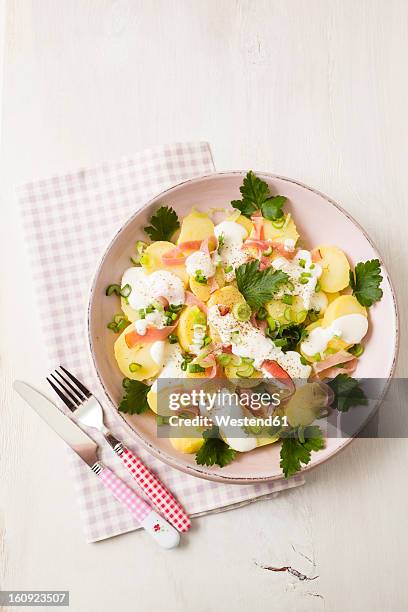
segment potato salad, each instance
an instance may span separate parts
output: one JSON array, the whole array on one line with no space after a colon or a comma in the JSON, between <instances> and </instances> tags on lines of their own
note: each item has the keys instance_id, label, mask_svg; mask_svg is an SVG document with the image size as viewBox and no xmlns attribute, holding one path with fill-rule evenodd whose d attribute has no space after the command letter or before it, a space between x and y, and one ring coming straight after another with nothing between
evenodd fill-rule
<instances>
[{"instance_id":1,"label":"potato salad","mask_svg":"<svg viewBox=\"0 0 408 612\"><path fill-rule=\"evenodd\" d=\"M351 376L364 352L364 340L369 329L368 308L382 297L380 261L359 262L352 270L346 253L336 244L305 245L299 235L294 217L285 210L286 196L272 194L269 185L250 171L243 179L240 199L225 203L225 211L210 212L194 209L181 220L170 205L160 205L145 229L148 240L137 241L121 280L107 287L106 294L119 296L120 306L107 327L115 333L114 354L123 379L124 395L118 410L131 414L154 413L159 426L172 424L177 416L177 435L168 434L174 449L182 453L194 453L198 464L225 466L239 455L276 442L281 443L281 466L285 476L290 476L310 461L310 453L324 448L324 436L314 421L336 407L336 396L357 383ZM217 389L217 396L210 408L203 401L172 411L167 404L159 407L160 382L176 386L185 379L196 379L201 388L208 384ZM279 396L279 400L257 408L241 399L260 389ZM234 402L229 404L229 412L242 417L242 422L232 430L216 418L226 411L225 393L234 392Z\"/></svg>"}]
</instances>

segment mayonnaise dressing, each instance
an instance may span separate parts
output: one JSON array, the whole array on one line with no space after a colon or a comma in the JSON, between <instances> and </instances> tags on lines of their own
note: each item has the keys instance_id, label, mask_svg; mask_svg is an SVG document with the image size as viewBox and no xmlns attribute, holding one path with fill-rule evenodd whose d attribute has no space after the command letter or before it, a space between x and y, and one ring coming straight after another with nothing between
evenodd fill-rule
<instances>
[{"instance_id":1,"label":"mayonnaise dressing","mask_svg":"<svg viewBox=\"0 0 408 612\"><path fill-rule=\"evenodd\" d=\"M165 341L156 341L151 344L150 349L150 353L152 360L156 362L160 367L163 367L164 363L165 352L165 348L166 344Z\"/></svg>"},{"instance_id":2,"label":"mayonnaise dressing","mask_svg":"<svg viewBox=\"0 0 408 612\"><path fill-rule=\"evenodd\" d=\"M290 281L294 287L293 291L288 290L287 285L283 285L276 293L274 297L278 300L286 293L298 295L302 298L305 309L308 310L311 308L311 301L316 289L317 282L322 273L322 269L320 265L312 261L311 253L306 250L299 250L291 261L283 257L278 257L272 261L272 265L275 269L279 269L288 274ZM303 277L305 282L300 282ZM300 266L300 261L304 265ZM308 276L304 276L305 272Z\"/></svg>"},{"instance_id":3,"label":"mayonnaise dressing","mask_svg":"<svg viewBox=\"0 0 408 612\"><path fill-rule=\"evenodd\" d=\"M231 271L225 273L225 279L229 282L235 279L235 269L242 264L247 262L249 258L247 253L242 248L243 242L247 235L247 232L244 227L237 223L232 221L224 221L214 227L214 233L218 239L222 234L224 242L223 245L220 249L220 254L221 262L224 268L232 267Z\"/></svg>"},{"instance_id":4,"label":"mayonnaise dressing","mask_svg":"<svg viewBox=\"0 0 408 612\"><path fill-rule=\"evenodd\" d=\"M284 353L280 347L276 347L272 340L264 335L262 331L256 328L248 321L241 322L236 320L230 312L223 316L220 315L217 304L208 309L208 321L210 325L216 329L223 343L227 344L231 344L233 354L242 357L250 358L254 360L253 366L257 369L261 369L262 363L266 360L274 360L285 369L291 378L308 378L311 372L311 366L301 364L301 356L297 352L291 351ZM263 370L265 377L270 376L267 372Z\"/></svg>"},{"instance_id":5,"label":"mayonnaise dressing","mask_svg":"<svg viewBox=\"0 0 408 612\"><path fill-rule=\"evenodd\" d=\"M197 272L201 273L206 279L210 278L215 275L216 268L209 254L199 250L193 253L187 257L186 262L186 270L189 276L195 276Z\"/></svg>"},{"instance_id":6,"label":"mayonnaise dressing","mask_svg":"<svg viewBox=\"0 0 408 612\"><path fill-rule=\"evenodd\" d=\"M361 314L348 314L340 317L334 320L330 326L326 327L317 327L309 332L308 336L301 344L301 348L302 352L309 356L324 352L327 348L329 341L336 336L342 339L347 344L355 344L360 342L366 334L368 330L368 318Z\"/></svg>"},{"instance_id":7,"label":"mayonnaise dressing","mask_svg":"<svg viewBox=\"0 0 408 612\"><path fill-rule=\"evenodd\" d=\"M185 378L185 372L180 368L183 361L183 355L180 346L177 344L171 345L165 342L164 359L165 364L158 377L151 386L151 390L156 393L158 389L158 378L163 379L166 379L166 383L162 380L160 382L160 388L163 388L165 385L170 387L178 384L174 379Z\"/></svg>"},{"instance_id":8,"label":"mayonnaise dressing","mask_svg":"<svg viewBox=\"0 0 408 612\"><path fill-rule=\"evenodd\" d=\"M125 271L122 280L122 287L127 284L131 285L132 290L128 298L129 305L135 309L145 308L160 297L166 298L170 304L179 305L184 303L185 297L184 285L182 280L176 275L168 271L160 270L147 275L142 267L132 267Z\"/></svg>"}]
</instances>

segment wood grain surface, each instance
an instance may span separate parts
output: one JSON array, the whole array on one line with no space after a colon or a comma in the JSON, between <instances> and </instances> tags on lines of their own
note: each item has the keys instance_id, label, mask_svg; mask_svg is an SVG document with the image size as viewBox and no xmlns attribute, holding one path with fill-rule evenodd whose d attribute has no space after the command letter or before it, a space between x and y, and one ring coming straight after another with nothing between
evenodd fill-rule
<instances>
[{"instance_id":1,"label":"wood grain surface","mask_svg":"<svg viewBox=\"0 0 408 612\"><path fill-rule=\"evenodd\" d=\"M404 0L6 0L0 10L2 118L0 255L1 259L0 323L1 376L0 465L0 586L4 589L70 589L72 611L87 612L123 609L209 612L215 610L313 612L403 612L408 606L406 567L408 493L405 481L408 447L407 440L357 440L335 458L307 476L307 485L268 502L200 519L182 547L169 553L152 546L140 532L90 546L84 543L63 446L33 414L14 399L10 382L17 377L36 383L45 377L45 356L35 299L36 285L31 277L13 187L26 180L126 155L147 146L173 140L204 139L211 143L217 169L263 169L311 184L340 202L367 230L379 248L395 282L402 316L402 339L397 375L406 377L408 369L405 311L408 305L407 264L408 194L408 71L408 3ZM277 573L261 566L292 568Z\"/></svg>"}]
</instances>

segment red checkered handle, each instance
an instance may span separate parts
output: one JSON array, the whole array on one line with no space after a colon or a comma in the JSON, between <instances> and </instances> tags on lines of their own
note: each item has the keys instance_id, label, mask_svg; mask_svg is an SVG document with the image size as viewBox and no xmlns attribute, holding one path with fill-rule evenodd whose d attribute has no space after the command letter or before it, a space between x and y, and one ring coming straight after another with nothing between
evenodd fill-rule
<instances>
[{"instance_id":1,"label":"red checkered handle","mask_svg":"<svg viewBox=\"0 0 408 612\"><path fill-rule=\"evenodd\" d=\"M189 530L191 526L191 521L180 504L153 473L148 469L138 457L133 454L130 450L120 443L113 448L121 458L124 464L137 483L152 503L166 518L175 528L181 532L185 532Z\"/></svg>"}]
</instances>

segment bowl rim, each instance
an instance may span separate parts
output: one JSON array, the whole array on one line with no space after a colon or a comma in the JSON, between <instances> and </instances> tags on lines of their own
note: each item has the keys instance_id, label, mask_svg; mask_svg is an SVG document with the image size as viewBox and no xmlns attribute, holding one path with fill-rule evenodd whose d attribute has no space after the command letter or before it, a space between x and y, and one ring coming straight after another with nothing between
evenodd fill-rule
<instances>
[{"instance_id":1,"label":"bowl rim","mask_svg":"<svg viewBox=\"0 0 408 612\"><path fill-rule=\"evenodd\" d=\"M119 236L140 214L144 210L158 200L166 197L173 191L187 184L197 183L206 179L245 176L248 171L240 170L238 171L218 171L183 180L162 191L151 198L128 218L114 234L106 246L94 272L88 294L86 320L87 350L95 373L109 405L114 416L127 430L130 436L136 436L145 449L155 457L174 468L190 475L225 484L252 484L276 481L284 478L283 474L276 474L268 476L248 477L228 476L218 472L214 473L202 466L196 466L181 463L175 458L162 451L144 438L140 433L131 426L124 416L120 415L117 409L115 400L110 394L97 368L94 345L91 332L92 306L95 293L95 287L102 267L113 245ZM394 310L395 330L395 342L393 359L388 376L388 381L378 401L379 406L383 401L396 368L400 345L400 320L399 309L394 286L387 268L379 250L364 228L355 220L353 216L334 200L319 190L300 181L277 174L262 171L252 170L258 176L281 180L294 184L319 196L332 205L360 230L373 249L380 260L383 272L390 287ZM321 458L316 454L316 460L305 466L293 477L294 479L326 462L343 450L353 441L357 434L349 438L338 438L343 442L326 456ZM366 425L367 421L362 424L360 430Z\"/></svg>"}]
</instances>

